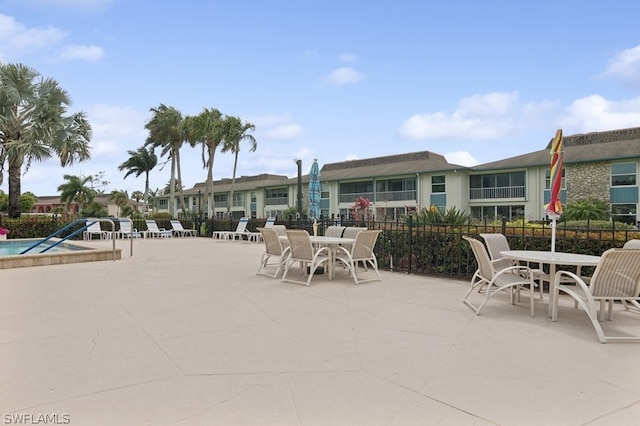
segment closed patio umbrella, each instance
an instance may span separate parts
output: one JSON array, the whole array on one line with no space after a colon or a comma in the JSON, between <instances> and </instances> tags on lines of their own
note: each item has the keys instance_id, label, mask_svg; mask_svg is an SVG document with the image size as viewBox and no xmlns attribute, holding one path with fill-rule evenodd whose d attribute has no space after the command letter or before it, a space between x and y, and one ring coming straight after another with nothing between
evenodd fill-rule
<instances>
[{"instance_id":1,"label":"closed patio umbrella","mask_svg":"<svg viewBox=\"0 0 640 426\"><path fill-rule=\"evenodd\" d=\"M550 197L549 202L545 207L545 212L551 220L552 234L551 251L555 253L556 227L556 222L562 213L562 206L560 198L560 192L562 184L563 154L563 142L562 129L558 129L555 136L552 141L551 145L550 190Z\"/></svg>"},{"instance_id":2,"label":"closed patio umbrella","mask_svg":"<svg viewBox=\"0 0 640 426\"><path fill-rule=\"evenodd\" d=\"M309 173L309 180L308 197L309 201L308 216L310 220L313 220L314 224L314 234L316 233L315 229L317 219L320 217L320 200L321 196L320 189L320 173L317 159L314 160Z\"/></svg>"}]
</instances>

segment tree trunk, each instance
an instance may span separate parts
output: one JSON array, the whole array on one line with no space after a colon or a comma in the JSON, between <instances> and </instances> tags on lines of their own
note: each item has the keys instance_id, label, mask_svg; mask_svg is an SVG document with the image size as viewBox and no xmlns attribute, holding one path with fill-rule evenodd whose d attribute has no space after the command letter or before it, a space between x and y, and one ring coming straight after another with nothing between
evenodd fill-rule
<instances>
[{"instance_id":1,"label":"tree trunk","mask_svg":"<svg viewBox=\"0 0 640 426\"><path fill-rule=\"evenodd\" d=\"M21 166L23 162L22 158L12 161L10 157L9 162L8 191L9 191L9 205L8 214L10 218L17 218L21 216L21 207L20 203L21 191Z\"/></svg>"}]
</instances>

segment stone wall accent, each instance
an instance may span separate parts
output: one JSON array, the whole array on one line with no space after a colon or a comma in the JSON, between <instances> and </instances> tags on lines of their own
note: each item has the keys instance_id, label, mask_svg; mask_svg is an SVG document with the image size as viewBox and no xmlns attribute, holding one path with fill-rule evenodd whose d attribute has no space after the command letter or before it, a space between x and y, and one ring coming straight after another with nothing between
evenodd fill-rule
<instances>
[{"instance_id":1,"label":"stone wall accent","mask_svg":"<svg viewBox=\"0 0 640 426\"><path fill-rule=\"evenodd\" d=\"M565 175L567 203L583 199L591 198L607 202L609 202L610 194L610 162L594 162L592 163L582 163L565 165Z\"/></svg>"}]
</instances>

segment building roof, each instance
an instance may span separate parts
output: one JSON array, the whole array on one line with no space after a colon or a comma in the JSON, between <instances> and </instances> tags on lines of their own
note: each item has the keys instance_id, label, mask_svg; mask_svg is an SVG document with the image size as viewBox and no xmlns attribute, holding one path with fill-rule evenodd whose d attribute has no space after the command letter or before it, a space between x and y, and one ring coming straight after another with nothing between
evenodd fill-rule
<instances>
[{"instance_id":1,"label":"building roof","mask_svg":"<svg viewBox=\"0 0 640 426\"><path fill-rule=\"evenodd\" d=\"M325 164L321 170L321 181L330 181L403 175L408 174L441 172L459 169L465 169L466 167L449 163L446 160L444 156L428 151L409 153L380 157L358 160L352 160L336 163Z\"/></svg>"},{"instance_id":2,"label":"building roof","mask_svg":"<svg viewBox=\"0 0 640 426\"><path fill-rule=\"evenodd\" d=\"M640 158L640 127L633 128L573 135L563 137L564 164ZM550 165L550 156L551 142L549 142L545 149L526 154L475 166L470 169L477 171L484 171L500 169L507 169L546 166Z\"/></svg>"},{"instance_id":3,"label":"building roof","mask_svg":"<svg viewBox=\"0 0 640 426\"><path fill-rule=\"evenodd\" d=\"M260 187L286 185L288 184L289 177L283 175L265 174L267 173L254 176L245 176L237 177L235 181L234 191L243 191L252 190ZM214 180L213 184L214 188L214 192L218 193L231 191L232 183L231 177L218 180ZM205 192L206 182L195 183L194 188L183 190L184 195L191 195L196 194L198 190Z\"/></svg>"}]
</instances>

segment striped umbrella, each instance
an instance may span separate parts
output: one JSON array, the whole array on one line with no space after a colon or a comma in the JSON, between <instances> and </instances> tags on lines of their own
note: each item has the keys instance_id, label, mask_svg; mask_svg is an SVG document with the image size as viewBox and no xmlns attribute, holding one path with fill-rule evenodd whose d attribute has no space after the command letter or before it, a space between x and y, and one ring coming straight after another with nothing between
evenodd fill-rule
<instances>
[{"instance_id":1,"label":"striped umbrella","mask_svg":"<svg viewBox=\"0 0 640 426\"><path fill-rule=\"evenodd\" d=\"M320 173L318 164L315 158L309 173L309 182L308 197L309 201L308 216L310 220L315 220L319 219L320 215L320 200L321 196L320 187Z\"/></svg>"},{"instance_id":2,"label":"striped umbrella","mask_svg":"<svg viewBox=\"0 0 640 426\"><path fill-rule=\"evenodd\" d=\"M562 206L560 198L560 192L562 184L563 155L563 142L562 129L558 129L555 136L552 141L551 145L550 192L550 197L549 202L545 207L545 212L552 221L552 238L551 251L555 253L556 221L562 213Z\"/></svg>"}]
</instances>

